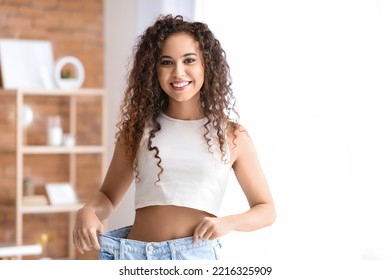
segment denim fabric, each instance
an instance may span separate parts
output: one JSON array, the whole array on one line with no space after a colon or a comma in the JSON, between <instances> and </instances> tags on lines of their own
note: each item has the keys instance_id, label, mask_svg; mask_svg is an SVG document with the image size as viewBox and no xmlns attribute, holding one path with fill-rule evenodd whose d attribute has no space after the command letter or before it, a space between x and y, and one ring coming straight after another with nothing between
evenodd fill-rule
<instances>
[{"instance_id":1,"label":"denim fabric","mask_svg":"<svg viewBox=\"0 0 390 280\"><path fill-rule=\"evenodd\" d=\"M146 242L128 239L127 238L128 234L131 230L131 226L116 229L99 235L100 248L99 257L100 260L215 260L219 259L218 255L218 251L221 247L221 243L218 239L213 241L199 239L196 245L192 243L193 238L191 237L176 239L160 242Z\"/></svg>"}]
</instances>

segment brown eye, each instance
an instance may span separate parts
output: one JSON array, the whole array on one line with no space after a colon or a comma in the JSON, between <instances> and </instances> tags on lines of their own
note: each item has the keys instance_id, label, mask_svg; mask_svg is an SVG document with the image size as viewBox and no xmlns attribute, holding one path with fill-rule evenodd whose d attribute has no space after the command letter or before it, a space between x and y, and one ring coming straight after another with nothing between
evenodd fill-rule
<instances>
[{"instance_id":1,"label":"brown eye","mask_svg":"<svg viewBox=\"0 0 390 280\"><path fill-rule=\"evenodd\" d=\"M172 63L172 62L168 60L164 60L159 63L164 66L171 65Z\"/></svg>"},{"instance_id":2,"label":"brown eye","mask_svg":"<svg viewBox=\"0 0 390 280\"><path fill-rule=\"evenodd\" d=\"M183 62L189 64L195 62L195 59L193 58L188 58Z\"/></svg>"}]
</instances>

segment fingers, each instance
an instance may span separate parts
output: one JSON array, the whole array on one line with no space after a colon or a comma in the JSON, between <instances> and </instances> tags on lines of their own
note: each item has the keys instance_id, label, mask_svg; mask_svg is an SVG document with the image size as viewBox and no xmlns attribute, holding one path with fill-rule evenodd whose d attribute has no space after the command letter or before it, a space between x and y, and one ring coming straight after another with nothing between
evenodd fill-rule
<instances>
[{"instance_id":1,"label":"fingers","mask_svg":"<svg viewBox=\"0 0 390 280\"><path fill-rule=\"evenodd\" d=\"M205 229L207 232L207 227L205 226L206 220L206 218L204 218L196 227L194 231L193 238L193 243L195 244L197 243L199 238L202 238L205 232Z\"/></svg>"},{"instance_id":2,"label":"fingers","mask_svg":"<svg viewBox=\"0 0 390 280\"><path fill-rule=\"evenodd\" d=\"M199 236L198 231L198 229L199 225L195 228L193 236L193 244L196 244L198 241Z\"/></svg>"},{"instance_id":3,"label":"fingers","mask_svg":"<svg viewBox=\"0 0 390 280\"><path fill-rule=\"evenodd\" d=\"M212 218L205 217L199 224L198 224L194 231L193 239L193 243L196 244L200 238L204 240L211 240L216 238L216 229L214 224Z\"/></svg>"},{"instance_id":4,"label":"fingers","mask_svg":"<svg viewBox=\"0 0 390 280\"><path fill-rule=\"evenodd\" d=\"M94 249L99 250L100 249L100 245L98 241L97 232L99 231L95 230L75 230L73 234L74 242L75 246L82 255L85 251L90 251ZM99 226L99 228L103 228L101 227Z\"/></svg>"},{"instance_id":5,"label":"fingers","mask_svg":"<svg viewBox=\"0 0 390 280\"><path fill-rule=\"evenodd\" d=\"M202 225L199 229L197 235L198 237L203 239L204 240L208 240L211 235L212 235L212 231L207 227L207 224L202 224Z\"/></svg>"},{"instance_id":6,"label":"fingers","mask_svg":"<svg viewBox=\"0 0 390 280\"><path fill-rule=\"evenodd\" d=\"M83 234L81 233L77 233L77 231L74 235L74 242L76 247L82 255L85 251L90 251L91 249L91 243L89 238L88 235Z\"/></svg>"},{"instance_id":7,"label":"fingers","mask_svg":"<svg viewBox=\"0 0 390 280\"><path fill-rule=\"evenodd\" d=\"M98 233L104 232L104 227L103 223L99 222L97 231L100 232Z\"/></svg>"},{"instance_id":8,"label":"fingers","mask_svg":"<svg viewBox=\"0 0 390 280\"><path fill-rule=\"evenodd\" d=\"M98 250L100 249L100 245L98 241L98 237L97 233L100 233L104 231L104 225L100 222L98 225L97 231L93 232L95 233L91 235L90 236L91 247L96 250Z\"/></svg>"},{"instance_id":9,"label":"fingers","mask_svg":"<svg viewBox=\"0 0 390 280\"><path fill-rule=\"evenodd\" d=\"M84 254L84 250L83 250L81 245L79 244L79 240L76 236L75 232L73 232L73 242L76 249L82 254Z\"/></svg>"},{"instance_id":10,"label":"fingers","mask_svg":"<svg viewBox=\"0 0 390 280\"><path fill-rule=\"evenodd\" d=\"M85 247L82 241L84 239L82 238L81 238L79 234L75 231L73 233L73 241L74 245L78 251L82 254L84 254L84 250L83 248Z\"/></svg>"},{"instance_id":11,"label":"fingers","mask_svg":"<svg viewBox=\"0 0 390 280\"><path fill-rule=\"evenodd\" d=\"M98 233L104 231L104 226L102 222L98 218L95 213L93 208L84 207L78 211L75 224L73 231L73 240L74 244L78 251L82 254L86 251L90 251L94 249L99 251L100 247L98 240Z\"/></svg>"},{"instance_id":12,"label":"fingers","mask_svg":"<svg viewBox=\"0 0 390 280\"><path fill-rule=\"evenodd\" d=\"M88 234L83 234L76 237L79 251L82 253L83 253L86 251L90 251L95 248L94 247L96 243L93 241L93 237L92 237Z\"/></svg>"},{"instance_id":13,"label":"fingers","mask_svg":"<svg viewBox=\"0 0 390 280\"><path fill-rule=\"evenodd\" d=\"M199 237L201 237L200 234L200 230L203 226L204 220L204 218L196 227L194 231L193 238L193 242L195 245L198 241Z\"/></svg>"},{"instance_id":14,"label":"fingers","mask_svg":"<svg viewBox=\"0 0 390 280\"><path fill-rule=\"evenodd\" d=\"M201 234L201 238L204 240L210 240L214 239L213 236L214 232L210 230L207 230L202 236Z\"/></svg>"},{"instance_id":15,"label":"fingers","mask_svg":"<svg viewBox=\"0 0 390 280\"><path fill-rule=\"evenodd\" d=\"M100 245L98 241L97 233L96 232L93 236L93 238L91 240L91 247L96 250L99 250L100 249Z\"/></svg>"}]
</instances>

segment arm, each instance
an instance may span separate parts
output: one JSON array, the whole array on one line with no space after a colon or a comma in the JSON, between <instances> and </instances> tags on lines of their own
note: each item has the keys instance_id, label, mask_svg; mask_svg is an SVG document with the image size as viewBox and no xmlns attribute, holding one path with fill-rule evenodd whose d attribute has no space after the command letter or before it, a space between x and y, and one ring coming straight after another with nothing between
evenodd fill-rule
<instances>
[{"instance_id":1,"label":"arm","mask_svg":"<svg viewBox=\"0 0 390 280\"><path fill-rule=\"evenodd\" d=\"M232 230L243 231L253 231L270 225L274 222L276 215L274 204L265 176L260 164L254 144L246 130L241 127L235 132L236 138L233 145L233 140L230 140L231 152L231 156L233 163L233 169L237 179L248 201L249 206L249 210L243 213L217 218L213 218L205 217L202 221L196 228L194 232L194 243L200 237L205 240L210 239L214 239L226 234Z\"/></svg>"},{"instance_id":2,"label":"arm","mask_svg":"<svg viewBox=\"0 0 390 280\"><path fill-rule=\"evenodd\" d=\"M110 216L114 210L119 204L133 181L133 171L132 164L128 162L125 156L125 152L120 141L118 141L108 170L101 188L77 213L76 220L73 232L73 239L75 246L81 253L94 249L98 250L100 247L98 241L97 232L103 232L103 226L102 222Z\"/></svg>"}]
</instances>

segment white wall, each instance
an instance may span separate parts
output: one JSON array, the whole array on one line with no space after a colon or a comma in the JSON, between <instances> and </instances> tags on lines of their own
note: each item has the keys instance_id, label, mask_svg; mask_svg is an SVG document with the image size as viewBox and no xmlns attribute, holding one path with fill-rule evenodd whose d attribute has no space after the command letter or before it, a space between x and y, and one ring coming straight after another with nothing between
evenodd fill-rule
<instances>
[{"instance_id":1,"label":"white wall","mask_svg":"<svg viewBox=\"0 0 390 280\"><path fill-rule=\"evenodd\" d=\"M189 19L194 19L195 4L196 0L156 0L131 0L136 3L136 11L135 18L137 27L136 32L139 34L143 33L144 30L153 23L156 17L162 14L180 14Z\"/></svg>"},{"instance_id":2,"label":"white wall","mask_svg":"<svg viewBox=\"0 0 390 280\"><path fill-rule=\"evenodd\" d=\"M227 52L232 71L235 92L239 102L242 122L248 129L255 141L276 202L278 217L276 222L272 227L249 234L243 233L230 235L226 253L227 258L236 258L235 253L244 246L250 247L248 258L298 259L303 258L328 259L390 259L390 227L389 220L390 206L388 202L390 182L389 171L390 141L388 99L390 88L390 1L354 1L350 0L310 1L252 1L198 0L196 19L207 22L218 37ZM236 205L236 209L244 209L245 203L237 199L238 186L233 183L226 205ZM232 211L226 206L225 212Z\"/></svg>"},{"instance_id":3,"label":"white wall","mask_svg":"<svg viewBox=\"0 0 390 280\"><path fill-rule=\"evenodd\" d=\"M120 0L104 0L104 61L105 65L104 69L105 85L108 92L108 147L109 161L113 154L116 129L120 104L125 87L128 61L132 48L135 43L136 35L136 27L134 21L136 5L136 1ZM106 227L110 229L130 224L134 218L134 203L132 198L133 188L131 188L119 207L108 221Z\"/></svg>"},{"instance_id":4,"label":"white wall","mask_svg":"<svg viewBox=\"0 0 390 280\"><path fill-rule=\"evenodd\" d=\"M207 22L224 46L231 66L235 92L239 103L242 122L250 132L255 142L277 206L278 216L276 223L270 227L253 233L232 233L224 238L224 259L295 259L300 258L331 259L390 259L390 229L389 220L390 206L388 202L390 179L388 175L390 152L389 113L386 96L390 90L390 39L390 3L384 0L369 1L337 0L320 1L302 0L293 1L283 0L268 1L196 0L187 2L195 8L193 18ZM147 1L105 0L106 52L106 85L110 93L109 113L116 114L124 82L123 71L136 34L150 23L159 9L166 12L177 7L188 13L191 7L181 8L183 1ZM233 177L223 208L225 214L246 209L246 201ZM110 228L132 222L133 206L131 192L109 223ZM114 114L109 119L111 128L110 143L114 130ZM246 256L236 254L248 247ZM181 10L171 10L177 14Z\"/></svg>"}]
</instances>

